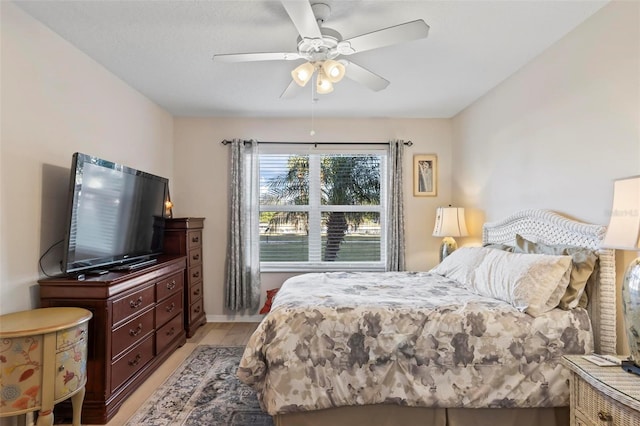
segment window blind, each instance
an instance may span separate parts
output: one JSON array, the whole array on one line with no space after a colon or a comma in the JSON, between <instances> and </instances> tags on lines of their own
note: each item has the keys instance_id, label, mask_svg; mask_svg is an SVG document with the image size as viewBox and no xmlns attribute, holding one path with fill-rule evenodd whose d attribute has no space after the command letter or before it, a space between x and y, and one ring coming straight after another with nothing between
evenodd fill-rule
<instances>
[{"instance_id":1,"label":"window blind","mask_svg":"<svg viewBox=\"0 0 640 426\"><path fill-rule=\"evenodd\" d=\"M386 149L362 149L331 151L288 147L261 148L259 159L260 196L259 201L260 250L261 271L336 270L384 270L386 258L385 246L386 196Z\"/></svg>"}]
</instances>

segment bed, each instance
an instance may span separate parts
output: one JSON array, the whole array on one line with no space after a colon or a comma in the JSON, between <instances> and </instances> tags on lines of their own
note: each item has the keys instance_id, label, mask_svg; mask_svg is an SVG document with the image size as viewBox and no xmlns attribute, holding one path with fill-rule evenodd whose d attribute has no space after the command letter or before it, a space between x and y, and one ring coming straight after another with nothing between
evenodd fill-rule
<instances>
[{"instance_id":1,"label":"bed","mask_svg":"<svg viewBox=\"0 0 640 426\"><path fill-rule=\"evenodd\" d=\"M344 273L303 274L286 281L274 300L272 308L251 337L237 372L239 379L256 389L262 408L273 416L276 425L417 425L512 424L568 424L568 373L560 363L562 355L596 352L615 353L615 270L613 250L599 249L605 227L581 223L547 210L528 210L483 226L483 247L460 249L430 272ZM583 282L584 294L573 294L563 309L554 307L571 292L578 252L596 253L597 262ZM501 288L493 283L508 282L508 288ZM536 295L526 293L536 286Z\"/></svg>"}]
</instances>

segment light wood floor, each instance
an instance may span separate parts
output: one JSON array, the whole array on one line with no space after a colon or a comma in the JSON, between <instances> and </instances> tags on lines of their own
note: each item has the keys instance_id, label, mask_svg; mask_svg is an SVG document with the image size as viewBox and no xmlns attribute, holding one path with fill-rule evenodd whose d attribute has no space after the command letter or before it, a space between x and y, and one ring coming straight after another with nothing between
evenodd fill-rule
<instances>
[{"instance_id":1,"label":"light wood floor","mask_svg":"<svg viewBox=\"0 0 640 426\"><path fill-rule=\"evenodd\" d=\"M117 413L107 425L112 426L120 426L124 424L159 386L164 382L198 345L240 346L247 344L250 336L259 323L207 323L198 329L193 337L188 339L186 344L174 352L122 405Z\"/></svg>"}]
</instances>

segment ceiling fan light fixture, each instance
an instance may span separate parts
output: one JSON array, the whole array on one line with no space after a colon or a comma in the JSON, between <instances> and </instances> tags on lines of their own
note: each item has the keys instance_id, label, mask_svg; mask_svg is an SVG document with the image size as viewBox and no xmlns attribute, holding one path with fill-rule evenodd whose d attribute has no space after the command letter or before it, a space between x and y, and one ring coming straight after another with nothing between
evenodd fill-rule
<instances>
[{"instance_id":1,"label":"ceiling fan light fixture","mask_svg":"<svg viewBox=\"0 0 640 426\"><path fill-rule=\"evenodd\" d=\"M327 79L332 83L336 83L342 80L345 74L345 68L343 64L337 61L329 59L329 60L324 61L322 65L322 69Z\"/></svg>"},{"instance_id":2,"label":"ceiling fan light fixture","mask_svg":"<svg viewBox=\"0 0 640 426\"><path fill-rule=\"evenodd\" d=\"M313 75L315 69L314 65L309 62L305 62L294 69L291 73L293 79L299 86L304 87L311 79Z\"/></svg>"},{"instance_id":3,"label":"ceiling fan light fixture","mask_svg":"<svg viewBox=\"0 0 640 426\"><path fill-rule=\"evenodd\" d=\"M318 71L316 85L316 90L318 94L326 94L330 93L334 90L332 82L328 79L322 67Z\"/></svg>"}]
</instances>

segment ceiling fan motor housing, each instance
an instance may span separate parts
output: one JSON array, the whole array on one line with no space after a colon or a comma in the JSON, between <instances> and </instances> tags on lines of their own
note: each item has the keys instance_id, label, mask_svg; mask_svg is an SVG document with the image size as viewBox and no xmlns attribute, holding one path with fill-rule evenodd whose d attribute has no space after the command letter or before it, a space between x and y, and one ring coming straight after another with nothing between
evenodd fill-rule
<instances>
[{"instance_id":1,"label":"ceiling fan motor housing","mask_svg":"<svg viewBox=\"0 0 640 426\"><path fill-rule=\"evenodd\" d=\"M304 38L298 37L298 52L301 57L311 62L321 61L329 59L333 59L341 54L339 47L343 37L335 30L328 28L321 28L322 38Z\"/></svg>"}]
</instances>

